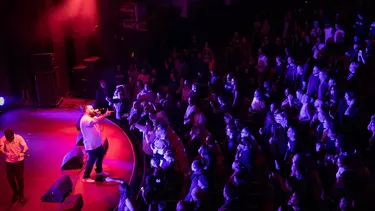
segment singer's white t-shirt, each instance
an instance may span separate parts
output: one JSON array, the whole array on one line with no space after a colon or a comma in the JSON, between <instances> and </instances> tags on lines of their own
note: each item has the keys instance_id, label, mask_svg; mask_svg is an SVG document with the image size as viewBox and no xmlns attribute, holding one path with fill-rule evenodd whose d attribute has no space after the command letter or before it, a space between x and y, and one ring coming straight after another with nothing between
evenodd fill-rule
<instances>
[{"instance_id":1,"label":"singer's white t-shirt","mask_svg":"<svg viewBox=\"0 0 375 211\"><path fill-rule=\"evenodd\" d=\"M15 163L24 160L24 156L20 156L20 154L26 146L27 146L25 141L20 135L14 134L14 140L11 142L7 141L4 135L1 139L0 137L0 149L6 153L6 156L5 161L8 163Z\"/></svg>"},{"instance_id":2,"label":"singer's white t-shirt","mask_svg":"<svg viewBox=\"0 0 375 211\"><path fill-rule=\"evenodd\" d=\"M83 142L86 150L93 150L101 146L102 142L102 134L100 128L100 124L93 121L95 117L90 117L85 115L81 118L80 122L80 126L83 137Z\"/></svg>"}]
</instances>

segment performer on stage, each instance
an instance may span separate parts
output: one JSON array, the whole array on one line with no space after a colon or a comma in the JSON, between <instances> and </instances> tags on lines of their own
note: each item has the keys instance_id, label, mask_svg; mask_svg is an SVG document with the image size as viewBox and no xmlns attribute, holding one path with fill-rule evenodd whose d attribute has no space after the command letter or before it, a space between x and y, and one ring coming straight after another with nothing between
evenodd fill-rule
<instances>
[{"instance_id":1,"label":"performer on stage","mask_svg":"<svg viewBox=\"0 0 375 211\"><path fill-rule=\"evenodd\" d=\"M102 143L102 135L99 123L103 121L106 117L111 115L112 111L107 110L105 114L97 116L95 116L99 114L91 105L86 105L84 109L84 114L80 121L80 129L82 133L83 137L85 150L88 154L88 158L85 171L84 170L83 182L93 183L96 181L92 179L91 180L90 175L93 167L96 161L96 174L102 176L106 176L106 173L103 172L102 165L103 160L105 152Z\"/></svg>"},{"instance_id":2,"label":"performer on stage","mask_svg":"<svg viewBox=\"0 0 375 211\"><path fill-rule=\"evenodd\" d=\"M0 139L0 153L5 155L6 169L7 180L13 191L12 203L14 203L18 200L21 204L25 202L24 195L24 160L25 154L28 150L28 147L25 141L21 136L16 134L10 129L6 129L4 132L4 136Z\"/></svg>"}]
</instances>

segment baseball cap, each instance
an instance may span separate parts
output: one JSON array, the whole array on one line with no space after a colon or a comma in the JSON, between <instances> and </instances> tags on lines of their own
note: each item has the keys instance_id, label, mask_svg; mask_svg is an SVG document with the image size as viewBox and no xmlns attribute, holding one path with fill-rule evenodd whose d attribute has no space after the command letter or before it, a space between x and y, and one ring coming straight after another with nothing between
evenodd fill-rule
<instances>
[{"instance_id":1,"label":"baseball cap","mask_svg":"<svg viewBox=\"0 0 375 211\"><path fill-rule=\"evenodd\" d=\"M6 139L10 139L14 136L14 132L10 129L6 129L4 132L4 134L6 138Z\"/></svg>"}]
</instances>

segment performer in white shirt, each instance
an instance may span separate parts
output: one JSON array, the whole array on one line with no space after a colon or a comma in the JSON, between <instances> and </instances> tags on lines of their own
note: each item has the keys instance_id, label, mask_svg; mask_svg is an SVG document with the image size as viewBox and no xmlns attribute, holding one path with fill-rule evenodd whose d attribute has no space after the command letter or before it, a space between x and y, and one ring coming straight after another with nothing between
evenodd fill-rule
<instances>
[{"instance_id":1,"label":"performer in white shirt","mask_svg":"<svg viewBox=\"0 0 375 211\"><path fill-rule=\"evenodd\" d=\"M4 132L4 136L0 138L0 153L5 155L6 169L7 180L13 191L12 203L14 203L18 200L21 204L25 202L24 195L24 160L25 154L28 150L28 147L25 141L21 136L16 134L10 129L6 129Z\"/></svg>"},{"instance_id":2,"label":"performer in white shirt","mask_svg":"<svg viewBox=\"0 0 375 211\"><path fill-rule=\"evenodd\" d=\"M103 172L102 165L103 160L105 152L102 143L102 135L99 124L103 121L106 117L111 115L112 111L107 111L104 115L95 116L99 113L90 105L86 105L84 109L84 114L80 121L80 127L83 137L83 141L85 149L88 154L88 158L85 171L84 170L83 182L93 183L96 181L92 179L91 180L90 175L93 167L96 162L96 175L106 176L107 174Z\"/></svg>"}]
</instances>

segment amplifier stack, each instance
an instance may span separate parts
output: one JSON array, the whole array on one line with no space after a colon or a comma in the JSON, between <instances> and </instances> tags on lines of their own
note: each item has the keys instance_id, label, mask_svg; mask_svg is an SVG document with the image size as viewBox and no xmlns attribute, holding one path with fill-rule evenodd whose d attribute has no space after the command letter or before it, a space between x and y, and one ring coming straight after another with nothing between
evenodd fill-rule
<instances>
[{"instance_id":1,"label":"amplifier stack","mask_svg":"<svg viewBox=\"0 0 375 211\"><path fill-rule=\"evenodd\" d=\"M60 95L59 97L56 72L60 70L55 64L55 59L53 53L42 53L40 54L35 54L31 55L31 59L32 71L33 72L36 85L36 89L38 98L38 107L57 107L62 101L63 99Z\"/></svg>"},{"instance_id":2,"label":"amplifier stack","mask_svg":"<svg viewBox=\"0 0 375 211\"><path fill-rule=\"evenodd\" d=\"M74 91L74 96L80 98L91 99L95 99L96 88L97 89L98 88L100 79L101 72L100 69L100 58L98 57L91 57L84 60L84 64L83 65L79 65L73 68L72 73L72 87Z\"/></svg>"}]
</instances>

